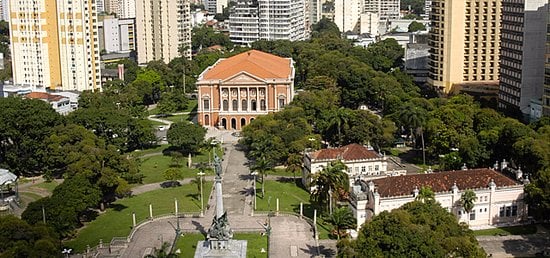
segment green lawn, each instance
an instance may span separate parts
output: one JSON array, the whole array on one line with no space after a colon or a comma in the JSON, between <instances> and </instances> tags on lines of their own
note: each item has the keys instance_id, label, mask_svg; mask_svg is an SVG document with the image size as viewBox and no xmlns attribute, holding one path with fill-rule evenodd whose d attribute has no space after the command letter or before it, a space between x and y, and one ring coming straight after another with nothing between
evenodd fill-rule
<instances>
[{"instance_id":1,"label":"green lawn","mask_svg":"<svg viewBox=\"0 0 550 258\"><path fill-rule=\"evenodd\" d=\"M266 173L270 176L278 177L276 176L290 177L294 177L292 176L295 175L297 179L298 178L301 176L301 171L298 171L294 174L292 172L285 170L287 169L281 168L276 168Z\"/></svg>"},{"instance_id":2,"label":"green lawn","mask_svg":"<svg viewBox=\"0 0 550 258\"><path fill-rule=\"evenodd\" d=\"M237 240L247 240L247 252L246 257L253 258L266 258L268 253L261 253L262 248L267 251L267 237L259 234L246 234L236 233L233 238ZM180 257L193 257L195 252L198 241L206 239L202 234L185 234L184 236L178 239L175 250L180 249Z\"/></svg>"},{"instance_id":3,"label":"green lawn","mask_svg":"<svg viewBox=\"0 0 550 258\"><path fill-rule=\"evenodd\" d=\"M181 111L184 112L189 112L194 111L197 107L197 100L189 100L186 110ZM156 115L160 113L160 110L158 108L154 108L154 109L148 111L149 115Z\"/></svg>"},{"instance_id":4,"label":"green lawn","mask_svg":"<svg viewBox=\"0 0 550 258\"><path fill-rule=\"evenodd\" d=\"M132 151L132 156L137 157L152 153L160 153L170 146L169 144L165 144L163 145L158 145L152 148L141 150L137 150L133 152Z\"/></svg>"},{"instance_id":5,"label":"green lawn","mask_svg":"<svg viewBox=\"0 0 550 258\"><path fill-rule=\"evenodd\" d=\"M200 212L200 203L197 198L198 194L196 185L192 184L187 184L180 187L165 189L161 189L144 193L133 197L119 200L114 203L102 214L79 231L77 237L73 240L69 241L66 245L72 248L77 252L85 251L86 245L94 246L98 244L101 238L106 243L110 242L113 237L125 237L130 233L132 225L132 212L135 212L137 221L144 221L149 215L149 204L153 204L153 216L165 214L169 214L174 212L174 199L177 198L179 202L180 212ZM211 189L213 182L204 182L204 189ZM204 197L209 199L209 196Z\"/></svg>"},{"instance_id":6,"label":"green lawn","mask_svg":"<svg viewBox=\"0 0 550 258\"><path fill-rule=\"evenodd\" d=\"M164 120L168 120L175 123L178 122L186 121L190 121L190 119L191 119L189 114L183 114L179 115L172 115L162 118Z\"/></svg>"},{"instance_id":7,"label":"green lawn","mask_svg":"<svg viewBox=\"0 0 550 258\"><path fill-rule=\"evenodd\" d=\"M53 191L59 184L57 181L53 180L50 182L44 182L32 185L30 188L40 188L50 191L48 192L53 192Z\"/></svg>"},{"instance_id":8,"label":"green lawn","mask_svg":"<svg viewBox=\"0 0 550 258\"><path fill-rule=\"evenodd\" d=\"M161 182L166 180L164 177L164 173L172 164L172 156L158 155L156 156L147 157L141 159L140 171L144 176L143 183L145 184ZM182 170L184 178L191 178L195 177L199 170L194 168L187 168L188 157L183 157L179 162L179 166L175 166ZM209 159L208 154L203 153L196 156L192 156L192 163L197 163L204 162L208 163ZM210 170L205 173L208 175L214 175L214 171ZM218 155L222 156L222 150L218 150ZM210 156L210 160L212 161L212 156Z\"/></svg>"},{"instance_id":9,"label":"green lawn","mask_svg":"<svg viewBox=\"0 0 550 258\"><path fill-rule=\"evenodd\" d=\"M168 124L164 123L158 121L150 120L151 124L155 130L156 129L157 129L158 126L164 126Z\"/></svg>"},{"instance_id":10,"label":"green lawn","mask_svg":"<svg viewBox=\"0 0 550 258\"><path fill-rule=\"evenodd\" d=\"M535 234L537 230L536 225L528 224L530 225L525 225L509 227L504 227L482 230L478 230L474 231L474 235L477 236L485 236L506 235L520 235Z\"/></svg>"},{"instance_id":11,"label":"green lawn","mask_svg":"<svg viewBox=\"0 0 550 258\"><path fill-rule=\"evenodd\" d=\"M257 211L263 211L276 210L276 200L279 199L279 211L293 212L299 215L300 209L300 203L303 202L303 215L312 219L313 219L314 209L317 209L317 221L319 233L319 238L324 239L328 239L331 226L325 223L321 217L321 213L318 208L315 208L310 202L309 192L298 186L292 182L281 182L270 180L266 180L265 185L265 198L261 199L261 185L258 181L257 188Z\"/></svg>"},{"instance_id":12,"label":"green lawn","mask_svg":"<svg viewBox=\"0 0 550 258\"><path fill-rule=\"evenodd\" d=\"M27 197L33 201L30 202L38 200L42 198L44 198L40 195L35 193L29 192L19 192L19 195L22 196L23 196Z\"/></svg>"}]
</instances>

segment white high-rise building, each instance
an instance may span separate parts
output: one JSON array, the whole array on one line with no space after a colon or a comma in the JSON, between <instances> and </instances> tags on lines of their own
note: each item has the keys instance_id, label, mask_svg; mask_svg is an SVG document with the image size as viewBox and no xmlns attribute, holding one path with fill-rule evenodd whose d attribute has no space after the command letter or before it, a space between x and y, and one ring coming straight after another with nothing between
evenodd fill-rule
<instances>
[{"instance_id":1,"label":"white high-rise building","mask_svg":"<svg viewBox=\"0 0 550 258\"><path fill-rule=\"evenodd\" d=\"M104 8L106 13L110 14L114 14L119 18L135 18L136 16L136 1L141 1L139 0L102 0L106 2L104 2Z\"/></svg>"},{"instance_id":2,"label":"white high-rise building","mask_svg":"<svg viewBox=\"0 0 550 258\"><path fill-rule=\"evenodd\" d=\"M101 90L99 58L99 49L97 31L97 17L95 1L91 0L76 0L68 1L46 0L10 0L10 13L13 77L15 84L28 85L36 89L67 90L81 91L86 90Z\"/></svg>"},{"instance_id":3,"label":"white high-rise building","mask_svg":"<svg viewBox=\"0 0 550 258\"><path fill-rule=\"evenodd\" d=\"M10 10L9 9L9 0L0 0L0 20L9 21L10 17L9 14Z\"/></svg>"},{"instance_id":4,"label":"white high-rise building","mask_svg":"<svg viewBox=\"0 0 550 258\"><path fill-rule=\"evenodd\" d=\"M136 45L135 40L135 19L120 19L113 16L104 16L100 18L99 27L99 35L100 49L104 50L108 53L122 53L129 52L135 49Z\"/></svg>"},{"instance_id":5,"label":"white high-rise building","mask_svg":"<svg viewBox=\"0 0 550 258\"><path fill-rule=\"evenodd\" d=\"M255 41L262 40L287 40L294 41L307 39L305 0L238 0L235 6L231 10L229 22L230 36L232 42L242 45L247 45Z\"/></svg>"},{"instance_id":6,"label":"white high-rise building","mask_svg":"<svg viewBox=\"0 0 550 258\"><path fill-rule=\"evenodd\" d=\"M343 33L350 31L352 32L359 33L360 31L360 18L363 11L363 0L334 0L334 22Z\"/></svg>"},{"instance_id":7,"label":"white high-rise building","mask_svg":"<svg viewBox=\"0 0 550 258\"><path fill-rule=\"evenodd\" d=\"M229 0L204 0L203 3L206 10L211 14L222 13L224 8L228 6L229 2Z\"/></svg>"},{"instance_id":8,"label":"white high-rise building","mask_svg":"<svg viewBox=\"0 0 550 258\"><path fill-rule=\"evenodd\" d=\"M371 12L378 13L379 19L382 21L392 20L399 19L400 15L400 0L364 0L364 12Z\"/></svg>"},{"instance_id":9,"label":"white high-rise building","mask_svg":"<svg viewBox=\"0 0 550 258\"><path fill-rule=\"evenodd\" d=\"M180 47L188 47L184 54L186 58L191 58L191 24L190 5L188 0L158 0L154 1L146 0L136 0L136 23L137 43L138 63L143 64L155 60L162 60L166 63L177 57L181 57L179 51Z\"/></svg>"},{"instance_id":10,"label":"white high-rise building","mask_svg":"<svg viewBox=\"0 0 550 258\"><path fill-rule=\"evenodd\" d=\"M522 114L527 118L531 110L531 100L542 100L545 69L545 59L546 37L548 13L548 0L502 0L501 33L499 92L498 107L512 113Z\"/></svg>"},{"instance_id":11,"label":"white high-rise building","mask_svg":"<svg viewBox=\"0 0 550 258\"><path fill-rule=\"evenodd\" d=\"M96 0L96 9L99 14L103 13L105 11L104 0Z\"/></svg>"}]
</instances>

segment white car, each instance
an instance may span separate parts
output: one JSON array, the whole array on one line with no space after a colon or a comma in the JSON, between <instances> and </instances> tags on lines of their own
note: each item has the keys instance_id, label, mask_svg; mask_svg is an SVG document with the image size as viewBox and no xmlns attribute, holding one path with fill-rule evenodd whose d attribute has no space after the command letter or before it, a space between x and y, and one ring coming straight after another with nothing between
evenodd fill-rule
<instances>
[{"instance_id":1,"label":"white car","mask_svg":"<svg viewBox=\"0 0 550 258\"><path fill-rule=\"evenodd\" d=\"M158 126L158 130L161 131L167 130L166 129L166 127L164 126Z\"/></svg>"}]
</instances>

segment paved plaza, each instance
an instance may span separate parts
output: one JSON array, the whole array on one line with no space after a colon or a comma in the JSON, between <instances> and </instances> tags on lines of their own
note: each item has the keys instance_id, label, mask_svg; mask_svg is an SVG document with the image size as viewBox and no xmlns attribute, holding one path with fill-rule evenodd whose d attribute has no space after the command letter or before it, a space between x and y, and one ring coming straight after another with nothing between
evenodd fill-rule
<instances>
[{"instance_id":1,"label":"paved plaza","mask_svg":"<svg viewBox=\"0 0 550 258\"><path fill-rule=\"evenodd\" d=\"M252 216L252 178L249 174L249 170L247 166L247 160L242 151L237 148L237 138L231 135L231 131L222 131L210 129L206 137L214 137L222 142L222 146L226 150L222 164L223 172L223 189L224 207L227 211L230 225L235 232L244 231L258 232L259 236L263 229L262 225L269 219L264 215ZM269 257L314 257L320 254L330 257L335 255L335 241L325 240L320 244L315 240L312 227L304 220L296 216L277 216L270 219L272 228L270 242ZM121 251L122 257L142 257L145 251L149 248L159 247L163 241L172 243L175 237L176 218L158 219L142 226L135 232L127 248ZM199 218L180 218L179 222L183 232L206 233L211 224L215 209L215 197L211 196L206 205L205 217Z\"/></svg>"},{"instance_id":2,"label":"paved plaza","mask_svg":"<svg viewBox=\"0 0 550 258\"><path fill-rule=\"evenodd\" d=\"M545 249L550 247L550 233L543 227L539 225L537 227L537 234L525 235L494 236L481 236L477 237L479 244L483 247L487 254L493 257L533 257L541 254Z\"/></svg>"}]
</instances>

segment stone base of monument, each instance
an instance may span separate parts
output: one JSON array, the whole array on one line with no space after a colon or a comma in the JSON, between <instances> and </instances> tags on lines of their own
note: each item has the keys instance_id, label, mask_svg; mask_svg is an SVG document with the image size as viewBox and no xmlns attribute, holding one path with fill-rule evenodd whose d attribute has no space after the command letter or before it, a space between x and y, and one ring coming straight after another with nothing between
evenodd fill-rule
<instances>
[{"instance_id":1,"label":"stone base of monument","mask_svg":"<svg viewBox=\"0 0 550 258\"><path fill-rule=\"evenodd\" d=\"M230 240L224 241L211 240L201 241L198 242L194 258L246 258L247 244L247 240L234 240Z\"/></svg>"}]
</instances>

